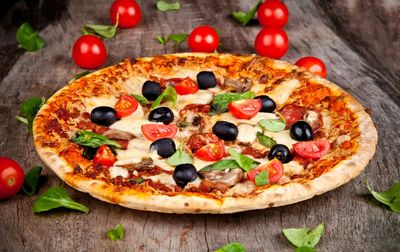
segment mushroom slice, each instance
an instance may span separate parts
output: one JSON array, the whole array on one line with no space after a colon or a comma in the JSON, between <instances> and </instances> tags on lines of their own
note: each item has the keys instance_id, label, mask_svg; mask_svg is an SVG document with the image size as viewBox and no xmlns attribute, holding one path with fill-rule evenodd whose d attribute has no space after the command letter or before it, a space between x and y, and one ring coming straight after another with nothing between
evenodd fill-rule
<instances>
[{"instance_id":1,"label":"mushroom slice","mask_svg":"<svg viewBox=\"0 0 400 252\"><path fill-rule=\"evenodd\" d=\"M224 82L222 86L230 89L235 92L244 92L250 90L253 84L251 79L245 77L241 77L237 79L225 78Z\"/></svg>"},{"instance_id":2,"label":"mushroom slice","mask_svg":"<svg viewBox=\"0 0 400 252\"><path fill-rule=\"evenodd\" d=\"M106 137L110 139L117 140L130 140L134 138L134 137L131 133L124 131L116 129L111 129L102 134Z\"/></svg>"},{"instance_id":3,"label":"mushroom slice","mask_svg":"<svg viewBox=\"0 0 400 252\"><path fill-rule=\"evenodd\" d=\"M150 158L143 158L141 162L137 163L131 163L120 165L119 166L124 168L130 171L135 170L149 170L153 169L154 165L154 163L152 159Z\"/></svg>"},{"instance_id":4,"label":"mushroom slice","mask_svg":"<svg viewBox=\"0 0 400 252\"><path fill-rule=\"evenodd\" d=\"M203 177L214 183L215 186L221 183L225 184L229 187L231 187L240 182L243 176L243 171L240 169L233 169L227 172L216 170L208 172L199 172Z\"/></svg>"}]
</instances>

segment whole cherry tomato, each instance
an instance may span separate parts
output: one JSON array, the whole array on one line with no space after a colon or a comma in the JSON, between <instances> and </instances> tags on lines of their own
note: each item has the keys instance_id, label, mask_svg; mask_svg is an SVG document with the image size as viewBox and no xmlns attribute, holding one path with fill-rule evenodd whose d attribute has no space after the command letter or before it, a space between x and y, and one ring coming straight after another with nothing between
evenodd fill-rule
<instances>
[{"instance_id":1,"label":"whole cherry tomato","mask_svg":"<svg viewBox=\"0 0 400 252\"><path fill-rule=\"evenodd\" d=\"M191 51L196 52L209 52L207 53L213 52L216 50L219 44L219 36L215 29L209 26L200 26L196 28L190 33L190 34L188 38L188 44Z\"/></svg>"},{"instance_id":2,"label":"whole cherry tomato","mask_svg":"<svg viewBox=\"0 0 400 252\"><path fill-rule=\"evenodd\" d=\"M300 59L295 63L296 65L305 69L310 72L320 75L323 78L325 78L327 74L326 67L324 63L319 59L315 57L309 56L308 57L304 57Z\"/></svg>"},{"instance_id":3,"label":"whole cherry tomato","mask_svg":"<svg viewBox=\"0 0 400 252\"><path fill-rule=\"evenodd\" d=\"M289 45L288 37L286 33L283 29L274 27L264 27L258 34L255 40L255 49L258 54L275 59L278 59L285 55L288 49Z\"/></svg>"},{"instance_id":4,"label":"whole cherry tomato","mask_svg":"<svg viewBox=\"0 0 400 252\"><path fill-rule=\"evenodd\" d=\"M75 63L82 68L89 69L94 69L99 67L103 65L107 58L107 52L104 44L102 40L97 37L93 35L83 35L74 43L72 52L72 56Z\"/></svg>"},{"instance_id":5,"label":"whole cherry tomato","mask_svg":"<svg viewBox=\"0 0 400 252\"><path fill-rule=\"evenodd\" d=\"M8 198L16 194L20 190L23 185L24 181L24 174L23 170L19 164L15 161L9 158L4 157L0 157L0 200Z\"/></svg>"},{"instance_id":6,"label":"whole cherry tomato","mask_svg":"<svg viewBox=\"0 0 400 252\"><path fill-rule=\"evenodd\" d=\"M260 6L257 12L257 18L260 24L265 27L282 27L287 23L289 14L288 10L286 6L283 2L267 0L267 1L260 5Z\"/></svg>"},{"instance_id":7,"label":"whole cherry tomato","mask_svg":"<svg viewBox=\"0 0 400 252\"><path fill-rule=\"evenodd\" d=\"M119 15L119 18L118 27L123 28L131 28L135 26L140 22L142 14L141 15L141 10L139 6L135 0L115 0L112 5L110 9L110 17L113 24L115 24L117 19L117 15Z\"/></svg>"}]
</instances>

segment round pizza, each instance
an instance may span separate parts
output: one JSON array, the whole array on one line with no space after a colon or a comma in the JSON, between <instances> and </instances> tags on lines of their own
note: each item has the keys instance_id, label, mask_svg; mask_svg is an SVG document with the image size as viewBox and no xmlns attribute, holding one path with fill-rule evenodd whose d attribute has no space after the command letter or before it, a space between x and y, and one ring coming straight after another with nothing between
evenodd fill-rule
<instances>
[{"instance_id":1,"label":"round pizza","mask_svg":"<svg viewBox=\"0 0 400 252\"><path fill-rule=\"evenodd\" d=\"M43 161L63 180L71 186L104 201L135 209L173 213L229 213L285 205L304 200L333 189L347 182L360 174L374 154L377 141L377 133L369 114L359 102L335 84L289 63L253 55L182 53L143 58L129 58L120 63L77 79L54 94L38 112L33 125L35 147Z\"/></svg>"}]
</instances>

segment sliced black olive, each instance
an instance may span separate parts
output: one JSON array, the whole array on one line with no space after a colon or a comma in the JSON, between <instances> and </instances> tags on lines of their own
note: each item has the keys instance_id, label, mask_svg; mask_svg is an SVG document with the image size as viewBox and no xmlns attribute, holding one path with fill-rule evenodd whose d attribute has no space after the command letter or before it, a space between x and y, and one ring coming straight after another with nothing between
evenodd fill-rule
<instances>
[{"instance_id":1,"label":"sliced black olive","mask_svg":"<svg viewBox=\"0 0 400 252\"><path fill-rule=\"evenodd\" d=\"M146 81L143 85L142 89L142 93L144 97L151 101L152 101L156 100L158 96L162 93L162 87L160 84L160 83L153 81Z\"/></svg>"},{"instance_id":2,"label":"sliced black olive","mask_svg":"<svg viewBox=\"0 0 400 252\"><path fill-rule=\"evenodd\" d=\"M91 121L99 125L105 126L109 126L115 122L117 121L116 112L114 108L106 106L95 107L91 112Z\"/></svg>"},{"instance_id":3,"label":"sliced black olive","mask_svg":"<svg viewBox=\"0 0 400 252\"><path fill-rule=\"evenodd\" d=\"M290 151L288 147L284 145L280 144L275 144L270 150L268 155L268 159L271 160L275 158L276 158L282 162L283 163L287 163L291 161L292 157L290 153Z\"/></svg>"},{"instance_id":4,"label":"sliced black olive","mask_svg":"<svg viewBox=\"0 0 400 252\"><path fill-rule=\"evenodd\" d=\"M219 138L228 141L232 141L236 139L238 135L239 131L238 132L238 127L232 123L224 121L220 121L216 122L212 129L213 133Z\"/></svg>"},{"instance_id":5,"label":"sliced black olive","mask_svg":"<svg viewBox=\"0 0 400 252\"><path fill-rule=\"evenodd\" d=\"M172 156L176 151L176 147L174 142L172 139L168 138L162 138L153 142L150 146L150 150L153 151L157 151L157 154L162 157L165 158Z\"/></svg>"},{"instance_id":6,"label":"sliced black olive","mask_svg":"<svg viewBox=\"0 0 400 252\"><path fill-rule=\"evenodd\" d=\"M297 121L291 126L290 131L290 135L294 140L301 141L308 141L313 139L313 133L312 128L310 124L304 121Z\"/></svg>"},{"instance_id":7,"label":"sliced black olive","mask_svg":"<svg viewBox=\"0 0 400 252\"><path fill-rule=\"evenodd\" d=\"M205 89L212 88L217 86L217 81L215 76L213 72L209 71L202 71L197 74L197 82L200 90L201 89Z\"/></svg>"},{"instance_id":8,"label":"sliced black olive","mask_svg":"<svg viewBox=\"0 0 400 252\"><path fill-rule=\"evenodd\" d=\"M174 116L173 112L170 108L166 107L160 107L153 110L149 113L148 120L156 122L163 122L164 124L168 124L172 122L174 120Z\"/></svg>"},{"instance_id":9,"label":"sliced black olive","mask_svg":"<svg viewBox=\"0 0 400 252\"><path fill-rule=\"evenodd\" d=\"M183 188L190 182L194 181L197 177L197 171L195 167L191 164L181 164L177 166L176 167L173 174L173 179L175 180L176 184L182 188Z\"/></svg>"},{"instance_id":10,"label":"sliced black olive","mask_svg":"<svg viewBox=\"0 0 400 252\"><path fill-rule=\"evenodd\" d=\"M262 103L262 107L260 111L261 112L267 112L271 113L272 112L276 109L276 103L269 97L265 95L261 95L254 98L255 99L260 99Z\"/></svg>"}]
</instances>

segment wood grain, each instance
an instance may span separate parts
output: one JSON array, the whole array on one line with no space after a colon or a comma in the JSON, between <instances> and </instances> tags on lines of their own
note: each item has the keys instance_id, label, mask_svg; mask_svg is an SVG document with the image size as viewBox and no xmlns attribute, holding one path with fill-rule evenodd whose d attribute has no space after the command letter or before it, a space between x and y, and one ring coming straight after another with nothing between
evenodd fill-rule
<instances>
[{"instance_id":1,"label":"wood grain","mask_svg":"<svg viewBox=\"0 0 400 252\"><path fill-rule=\"evenodd\" d=\"M48 168L43 169L48 179L41 192L54 185L61 185L67 188L72 197L90 208L92 212L85 214L62 209L42 214L33 214L31 210L32 203L37 197L18 195L9 200L0 202L0 250L7 251L211 251L229 242L241 242L250 251L294 251L292 247L281 234L281 230L288 227L315 226L321 222L325 223L326 231L317 247L318 251L400 251L400 215L391 212L368 195L364 183L367 178L379 191L400 180L399 160L400 140L398 130L400 126L400 105L391 90L399 91L398 82L394 77L388 78L369 58L355 50L350 39L344 39L339 26L329 18L340 13L340 9L327 15L323 1L286 1L290 12L290 19L286 29L290 39L290 49L284 59L293 62L304 55L314 55L322 59L327 64L329 73L328 78L348 91L370 109L379 132L379 142L377 152L364 173L360 177L337 189L307 201L288 206L228 215L178 215L136 211L105 203L70 188L56 177ZM62 18L47 25L40 33L48 43L45 49L34 53L23 53L4 74L0 86L0 117L4 120L0 125L0 155L15 158L26 170L41 163L33 147L31 135L14 119L21 101L32 96L50 96L65 84L75 74L82 71L71 60L70 51L82 25L88 21L99 23L108 23L108 11L111 1L101 0L74 1L70 0ZM120 30L115 39L105 41L109 55L106 65L114 64L127 57L140 57L188 50L185 43L180 47L170 43L164 46L155 41L154 36L189 31L197 25L210 24L221 31L223 48L221 52L253 53L253 41L261 26L242 27L227 17L231 11L249 9L256 1L182 1L181 11L163 13L154 9L155 1L139 1L144 14L142 22L134 29ZM113 242L106 237L105 232L120 223L126 227L126 236L123 241ZM331 4L327 6L333 9L341 6ZM7 36L2 31L0 39ZM359 25L366 21L359 19Z\"/></svg>"}]
</instances>

